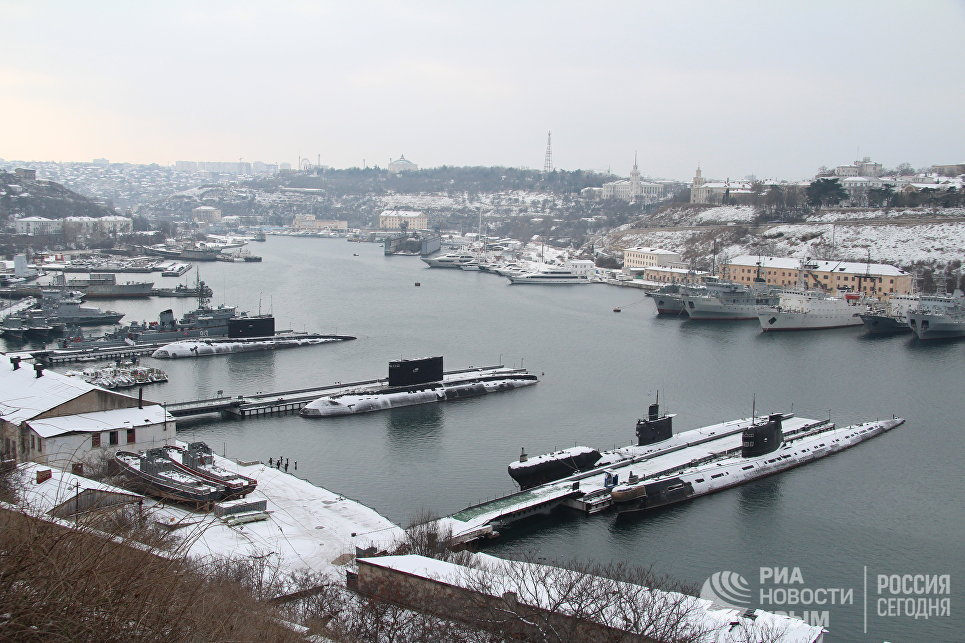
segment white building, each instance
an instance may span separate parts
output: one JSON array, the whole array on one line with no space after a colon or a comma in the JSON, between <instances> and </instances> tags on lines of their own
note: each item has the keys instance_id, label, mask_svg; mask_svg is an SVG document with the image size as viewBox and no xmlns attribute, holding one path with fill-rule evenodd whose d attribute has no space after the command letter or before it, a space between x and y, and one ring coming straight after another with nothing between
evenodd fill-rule
<instances>
[{"instance_id":1,"label":"white building","mask_svg":"<svg viewBox=\"0 0 965 643\"><path fill-rule=\"evenodd\" d=\"M752 194L752 182L743 180L732 181L728 179L723 182L707 182L702 176L702 169L698 166L695 176L692 181L690 202L696 204L707 204L720 205L726 200L731 199L738 201Z\"/></svg>"},{"instance_id":2,"label":"white building","mask_svg":"<svg viewBox=\"0 0 965 643\"><path fill-rule=\"evenodd\" d=\"M415 171L419 169L417 164L406 159L403 154L399 159L394 160L390 159L388 166L389 171L396 174L409 171Z\"/></svg>"},{"instance_id":3,"label":"white building","mask_svg":"<svg viewBox=\"0 0 965 643\"><path fill-rule=\"evenodd\" d=\"M861 160L856 160L853 164L847 165L837 166L834 171L835 176L842 177L877 177L881 175L882 171L882 164L871 162L870 157L865 157Z\"/></svg>"},{"instance_id":4,"label":"white building","mask_svg":"<svg viewBox=\"0 0 965 643\"><path fill-rule=\"evenodd\" d=\"M213 223L221 221L222 213L220 209L210 206L198 206L192 210L192 219L196 222L202 222Z\"/></svg>"},{"instance_id":5,"label":"white building","mask_svg":"<svg viewBox=\"0 0 965 643\"><path fill-rule=\"evenodd\" d=\"M426 214L420 211L396 210L385 210L380 214L379 221L379 225L380 229L394 230L402 229L404 221L406 229L411 230L425 229L428 228L428 219Z\"/></svg>"},{"instance_id":6,"label":"white building","mask_svg":"<svg viewBox=\"0 0 965 643\"><path fill-rule=\"evenodd\" d=\"M42 217L25 217L15 221L16 233L34 236L54 235L66 233L81 236L111 236L131 233L133 229L133 222L131 218L118 215L109 215L101 217L66 217L62 219L49 219Z\"/></svg>"},{"instance_id":7,"label":"white building","mask_svg":"<svg viewBox=\"0 0 965 643\"><path fill-rule=\"evenodd\" d=\"M161 405L111 391L89 384L80 379L45 370L39 365L20 365L19 361L12 366L0 367L0 390L4 391L0 405L0 455L7 458L67 468L72 463L95 463L105 459L120 449L134 451L162 446L175 440L175 420Z\"/></svg>"},{"instance_id":8,"label":"white building","mask_svg":"<svg viewBox=\"0 0 965 643\"><path fill-rule=\"evenodd\" d=\"M49 219L42 217L25 217L14 221L16 234L37 236L61 234L63 231L63 219Z\"/></svg>"},{"instance_id":9,"label":"white building","mask_svg":"<svg viewBox=\"0 0 965 643\"><path fill-rule=\"evenodd\" d=\"M664 185L650 182L643 182L638 168L637 160L635 155L633 168L628 179L604 183L601 188L600 197L605 198L614 198L628 201L641 200L647 202L652 202L662 198L664 191Z\"/></svg>"},{"instance_id":10,"label":"white building","mask_svg":"<svg viewBox=\"0 0 965 643\"><path fill-rule=\"evenodd\" d=\"M664 249L648 247L637 247L624 250L624 269L637 268L644 268L660 266L667 267L682 263L682 256L678 253Z\"/></svg>"}]
</instances>

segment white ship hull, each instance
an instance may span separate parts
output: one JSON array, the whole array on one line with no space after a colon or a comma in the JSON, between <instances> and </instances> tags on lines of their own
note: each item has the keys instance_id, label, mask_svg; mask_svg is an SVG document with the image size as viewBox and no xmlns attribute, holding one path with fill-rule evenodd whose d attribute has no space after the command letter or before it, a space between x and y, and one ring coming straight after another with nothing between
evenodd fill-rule
<instances>
[{"instance_id":1,"label":"white ship hull","mask_svg":"<svg viewBox=\"0 0 965 643\"><path fill-rule=\"evenodd\" d=\"M829 296L822 292L808 291L788 291L781 294L780 305L759 308L757 314L763 332L775 331L810 330L862 326L863 322L859 315L866 311L864 307L853 304L846 299Z\"/></svg>"}]
</instances>

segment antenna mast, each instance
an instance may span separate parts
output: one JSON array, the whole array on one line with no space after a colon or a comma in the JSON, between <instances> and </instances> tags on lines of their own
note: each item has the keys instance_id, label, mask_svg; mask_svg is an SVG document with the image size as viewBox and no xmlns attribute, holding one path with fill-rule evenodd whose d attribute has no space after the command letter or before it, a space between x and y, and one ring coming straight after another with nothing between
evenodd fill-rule
<instances>
[{"instance_id":1,"label":"antenna mast","mask_svg":"<svg viewBox=\"0 0 965 643\"><path fill-rule=\"evenodd\" d=\"M544 163L544 173L549 173L553 171L552 157L551 144L551 131L548 131L546 149Z\"/></svg>"}]
</instances>

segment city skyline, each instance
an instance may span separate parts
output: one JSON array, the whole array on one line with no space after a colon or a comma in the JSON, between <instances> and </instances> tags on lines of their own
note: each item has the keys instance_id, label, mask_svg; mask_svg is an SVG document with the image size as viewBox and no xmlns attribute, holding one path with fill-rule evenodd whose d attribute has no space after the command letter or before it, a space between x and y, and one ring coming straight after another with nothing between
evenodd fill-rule
<instances>
[{"instance_id":1,"label":"city skyline","mask_svg":"<svg viewBox=\"0 0 965 643\"><path fill-rule=\"evenodd\" d=\"M424 169L444 165L542 168L548 129L553 132L553 166L628 174L636 151L643 175L688 180L699 163L707 176L803 179L821 167L841 165L867 155L889 168L908 161L913 167L962 162L960 137L965 121L960 109L965 94L954 67L963 50L959 34L965 23L965 4L956 1L775 4L760 2L611 3L590 8L576 2L461 5L438 3L290 3L275 7L247 3L75 4L63 2L0 1L11 28L0 47L0 81L5 88L0 115L7 124L0 157L28 161L110 161L170 165L179 160L298 163L298 155L331 167L381 166L403 154Z\"/></svg>"}]
</instances>

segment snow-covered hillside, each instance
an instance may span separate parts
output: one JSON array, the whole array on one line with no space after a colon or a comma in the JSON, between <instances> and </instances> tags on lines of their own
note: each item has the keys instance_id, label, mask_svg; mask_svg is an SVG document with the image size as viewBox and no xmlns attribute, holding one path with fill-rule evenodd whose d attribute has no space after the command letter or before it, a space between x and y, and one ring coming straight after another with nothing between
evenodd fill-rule
<instances>
[{"instance_id":1,"label":"snow-covered hillside","mask_svg":"<svg viewBox=\"0 0 965 643\"><path fill-rule=\"evenodd\" d=\"M605 246L614 251L636 246L652 246L680 252L690 261L706 258L716 249L718 255L760 254L801 258L808 257L865 260L870 256L874 262L906 265L919 261L933 261L942 264L965 259L965 209L838 210L822 212L799 224L767 224L757 227L750 226L754 218L754 208L738 206L699 208L686 207L665 211L659 215L659 226L671 220L678 229L637 228L632 224L616 229L606 237Z\"/></svg>"}]
</instances>

